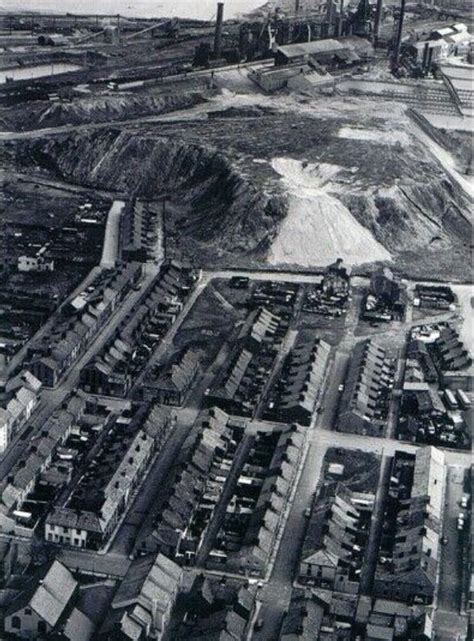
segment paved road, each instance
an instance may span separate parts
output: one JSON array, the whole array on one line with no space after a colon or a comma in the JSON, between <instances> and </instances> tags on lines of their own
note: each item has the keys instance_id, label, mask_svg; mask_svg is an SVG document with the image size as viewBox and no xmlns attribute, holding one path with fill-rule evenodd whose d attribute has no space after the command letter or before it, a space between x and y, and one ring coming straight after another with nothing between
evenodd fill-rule
<instances>
[{"instance_id":1,"label":"paved road","mask_svg":"<svg viewBox=\"0 0 474 641\"><path fill-rule=\"evenodd\" d=\"M104 268L113 268L119 257L120 223L123 210L125 206L125 202L121 200L115 200L112 205L108 213L105 231L102 255L100 263L100 266Z\"/></svg>"},{"instance_id":2,"label":"paved road","mask_svg":"<svg viewBox=\"0 0 474 641\"><path fill-rule=\"evenodd\" d=\"M392 458L385 455L382 458L378 483L371 523L371 527L364 557L364 564L362 570L360 584L360 590L362 594L370 595L372 591L377 563L379 546L381 542L384 518L385 503L388 493L390 475Z\"/></svg>"},{"instance_id":3,"label":"paved road","mask_svg":"<svg viewBox=\"0 0 474 641\"><path fill-rule=\"evenodd\" d=\"M183 443L191 429L191 425L175 425L167 442L153 463L151 468L139 489L133 501L117 531L109 548L112 553L126 556L131 553L140 533L140 541L152 528L152 519L154 503L165 483L169 473L175 462Z\"/></svg>"},{"instance_id":4,"label":"paved road","mask_svg":"<svg viewBox=\"0 0 474 641\"><path fill-rule=\"evenodd\" d=\"M103 346L113 334L118 326L131 310L135 308L143 292L155 276L150 272L142 279L140 291L132 290L91 343L89 347L68 371L56 389L42 389L41 394L42 405L39 411L34 414L25 426L20 438L6 451L0 462L0 479L4 478L18 459L26 447L28 441L34 434L40 430L48 418L70 393L78 388L80 371L86 364Z\"/></svg>"},{"instance_id":5,"label":"paved road","mask_svg":"<svg viewBox=\"0 0 474 641\"><path fill-rule=\"evenodd\" d=\"M132 561L121 555L110 553L106 555L101 555L92 551L67 549L63 547L58 554L59 560L72 570L81 570L87 573L94 573L114 577L123 577L126 573Z\"/></svg>"},{"instance_id":6,"label":"paved road","mask_svg":"<svg viewBox=\"0 0 474 641\"><path fill-rule=\"evenodd\" d=\"M289 512L272 565L269 581L260 593L263 602L261 614L265 622L262 631L254 633L253 638L259 641L277 639L282 617L288 606L306 524L303 512L309 505L320 476L324 457L329 447L337 446L392 456L397 449L415 454L418 446L388 438L379 438L331 431L340 397L338 386L344 378L351 348L360 338L353 336L357 318L347 317L348 329L332 364L322 410L315 418L309 433L309 445L294 498L289 507ZM133 541L151 527L156 495L166 477L171 463L180 446L180 440L196 419L204 389L208 386L216 370L227 358L228 348L224 345L213 365L198 383L186 408L176 411L183 432L176 432L164 459L157 461L119 529L109 553L105 556L83 551L68 550L62 553L70 566L82 567L84 571L104 570L104 574L126 572L127 562L126 556ZM45 390L44 404L32 422L31 433L37 430L51 412L77 384L80 369L94 353L98 351L124 317L135 307L142 292L132 292L120 308L107 327L103 330L56 390ZM242 274L261 279L287 280L297 282L318 282L321 276L267 272L236 272L205 272L185 305L175 324L153 357L157 359L169 348L179 327L184 320L200 294L212 278ZM469 467L471 463L471 453L445 450L448 464ZM452 625L452 612L459 600L451 595L440 592L440 612L451 611L443 618ZM0 476L4 476L19 453L13 449L0 463ZM449 572L457 551L446 545L446 555L443 559L443 572ZM148 265L142 287L142 291L155 275L156 267ZM451 495L455 505L459 488L454 484L448 503L452 505ZM382 329L381 336L396 330ZM455 477L450 476L450 488Z\"/></svg>"},{"instance_id":7,"label":"paved road","mask_svg":"<svg viewBox=\"0 0 474 641\"><path fill-rule=\"evenodd\" d=\"M440 609L450 611L459 611L461 606L462 581L464 560L461 552L463 544L463 534L457 530L457 517L461 511L465 512L460 506L460 502L463 492L464 468L456 465L450 465L447 470L443 528L443 535L447 537L447 544L443 546L441 552L440 579L438 595L438 605Z\"/></svg>"},{"instance_id":8,"label":"paved road","mask_svg":"<svg viewBox=\"0 0 474 641\"><path fill-rule=\"evenodd\" d=\"M253 280L301 283L320 283L324 269L321 268L320 273L305 273L283 272L279 272L272 270L267 270L244 271L237 269L232 269L217 271L209 271L203 270L202 275L203 282L207 283L214 279L229 279L235 276L247 277Z\"/></svg>"},{"instance_id":9,"label":"paved road","mask_svg":"<svg viewBox=\"0 0 474 641\"><path fill-rule=\"evenodd\" d=\"M278 550L268 584L262 589L260 597L263 603L260 616L264 621L264 625L261 631L255 631L251 639L258 641L277 641L282 618L288 607L302 544L306 528L306 520L304 516L304 510L309 507L321 472L323 461L328 445L320 447L318 430L312 428L309 434L310 442L303 469L279 544Z\"/></svg>"},{"instance_id":10,"label":"paved road","mask_svg":"<svg viewBox=\"0 0 474 641\"><path fill-rule=\"evenodd\" d=\"M1 178L5 177L9 179L14 178L20 182L36 184L60 191L86 195L90 195L92 193L97 196L112 200L117 197L118 193L106 190L88 187L82 185L78 185L40 176L14 171L5 171L1 170L0 173Z\"/></svg>"}]
</instances>

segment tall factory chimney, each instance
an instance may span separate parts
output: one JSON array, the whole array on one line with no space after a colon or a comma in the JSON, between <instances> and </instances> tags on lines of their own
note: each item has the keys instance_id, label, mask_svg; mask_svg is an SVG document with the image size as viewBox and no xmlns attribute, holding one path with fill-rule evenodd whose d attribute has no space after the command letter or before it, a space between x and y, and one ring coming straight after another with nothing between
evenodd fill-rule
<instances>
[{"instance_id":1,"label":"tall factory chimney","mask_svg":"<svg viewBox=\"0 0 474 641\"><path fill-rule=\"evenodd\" d=\"M400 54L402 36L403 32L403 28L405 13L405 8L406 0L401 0L400 9L400 13L395 43L394 48L392 62L393 60L393 66L397 67L398 65Z\"/></svg>"},{"instance_id":2,"label":"tall factory chimney","mask_svg":"<svg viewBox=\"0 0 474 641\"><path fill-rule=\"evenodd\" d=\"M383 8L383 0L377 0L376 10L374 22L373 41L375 47L378 42L381 21Z\"/></svg>"},{"instance_id":3,"label":"tall factory chimney","mask_svg":"<svg viewBox=\"0 0 474 641\"><path fill-rule=\"evenodd\" d=\"M214 47L214 58L221 58L222 42L223 16L224 14L224 2L218 2L217 7L217 14L215 30Z\"/></svg>"},{"instance_id":4,"label":"tall factory chimney","mask_svg":"<svg viewBox=\"0 0 474 641\"><path fill-rule=\"evenodd\" d=\"M343 35L344 17L344 0L340 0L339 15L338 19L337 34L339 37Z\"/></svg>"}]
</instances>

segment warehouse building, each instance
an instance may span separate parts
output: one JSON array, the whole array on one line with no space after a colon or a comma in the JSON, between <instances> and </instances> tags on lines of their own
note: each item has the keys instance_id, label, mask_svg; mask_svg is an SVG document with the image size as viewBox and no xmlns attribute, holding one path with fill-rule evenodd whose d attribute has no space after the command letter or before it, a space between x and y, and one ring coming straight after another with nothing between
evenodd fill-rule
<instances>
[{"instance_id":1,"label":"warehouse building","mask_svg":"<svg viewBox=\"0 0 474 641\"><path fill-rule=\"evenodd\" d=\"M323 66L328 69L336 69L362 63L373 58L373 46L367 41L362 38L350 37L318 40L306 43L298 43L278 47L275 58L276 66L292 64L311 64L315 66Z\"/></svg>"}]
</instances>

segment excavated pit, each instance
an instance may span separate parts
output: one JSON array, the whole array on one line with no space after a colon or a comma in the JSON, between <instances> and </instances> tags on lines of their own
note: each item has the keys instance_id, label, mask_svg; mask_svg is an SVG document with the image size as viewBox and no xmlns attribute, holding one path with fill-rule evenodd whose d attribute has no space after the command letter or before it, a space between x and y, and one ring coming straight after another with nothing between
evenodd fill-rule
<instances>
[{"instance_id":1,"label":"excavated pit","mask_svg":"<svg viewBox=\"0 0 474 641\"><path fill-rule=\"evenodd\" d=\"M354 265L389 261L406 274L417 277L443 275L460 281L466 278L471 231L468 200L405 126L406 117L396 113L392 121L383 121L358 109L356 130L352 110L342 115L316 109L317 105L292 102L285 98L247 110L245 119L238 110L226 110L224 118L203 118L203 104L196 111L200 117L192 120L192 109L181 121L178 116L152 124L76 132L14 143L6 154L24 172L38 167L66 181L94 188L120 192L122 196L165 200L165 229L167 256L193 260L201 266L254 266L270 263L277 266L319 267L340 256ZM326 178L326 168L334 168Z\"/></svg>"},{"instance_id":2,"label":"excavated pit","mask_svg":"<svg viewBox=\"0 0 474 641\"><path fill-rule=\"evenodd\" d=\"M286 214L286 199L281 191L266 193L244 175L226 154L214 148L161 136L151 136L110 129L64 136L48 140L38 140L21 145L16 151L16 161L24 166L35 166L46 170L62 180L94 188L120 192L126 196L152 200L165 199L166 222L169 250L171 254L178 247L177 255L203 262L218 257L236 258L249 254L262 256L276 234L278 223Z\"/></svg>"}]
</instances>

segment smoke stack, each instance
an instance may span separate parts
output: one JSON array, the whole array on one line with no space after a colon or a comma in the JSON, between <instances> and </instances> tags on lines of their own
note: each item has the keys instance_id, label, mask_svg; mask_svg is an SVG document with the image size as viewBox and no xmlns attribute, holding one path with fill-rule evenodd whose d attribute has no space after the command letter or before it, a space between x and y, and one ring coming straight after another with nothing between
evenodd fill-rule
<instances>
[{"instance_id":1,"label":"smoke stack","mask_svg":"<svg viewBox=\"0 0 474 641\"><path fill-rule=\"evenodd\" d=\"M376 11L374 22L373 42L376 47L378 42L380 26L382 14L383 4L383 0L377 0Z\"/></svg>"},{"instance_id":2,"label":"smoke stack","mask_svg":"<svg viewBox=\"0 0 474 641\"><path fill-rule=\"evenodd\" d=\"M337 36L341 37L343 34L343 25L344 17L343 19L344 13L344 0L340 0L339 16L338 21L337 32Z\"/></svg>"},{"instance_id":3,"label":"smoke stack","mask_svg":"<svg viewBox=\"0 0 474 641\"><path fill-rule=\"evenodd\" d=\"M396 38L393 56L393 66L397 67L398 65L400 53L402 36L405 13L405 8L406 0L401 0L399 21L398 25Z\"/></svg>"},{"instance_id":4,"label":"smoke stack","mask_svg":"<svg viewBox=\"0 0 474 641\"><path fill-rule=\"evenodd\" d=\"M326 20L328 24L328 34L329 36L330 25L332 24L333 20L333 0L327 0L326 9Z\"/></svg>"},{"instance_id":5,"label":"smoke stack","mask_svg":"<svg viewBox=\"0 0 474 641\"><path fill-rule=\"evenodd\" d=\"M430 73L432 69L432 61L433 57L434 49L433 47L430 47L428 53L427 62L427 66L425 72L426 73Z\"/></svg>"},{"instance_id":6,"label":"smoke stack","mask_svg":"<svg viewBox=\"0 0 474 641\"><path fill-rule=\"evenodd\" d=\"M217 14L215 30L214 49L214 58L220 58L221 54L222 46L222 29L223 25L224 3L222 2L218 2L217 7Z\"/></svg>"}]
</instances>

